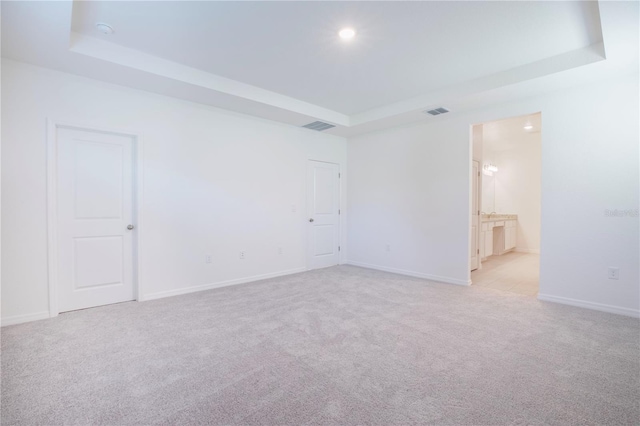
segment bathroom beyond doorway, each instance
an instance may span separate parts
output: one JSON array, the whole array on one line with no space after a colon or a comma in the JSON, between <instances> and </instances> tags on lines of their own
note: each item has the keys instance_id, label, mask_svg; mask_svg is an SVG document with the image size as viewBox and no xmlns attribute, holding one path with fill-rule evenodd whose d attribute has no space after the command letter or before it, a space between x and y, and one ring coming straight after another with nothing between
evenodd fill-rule
<instances>
[{"instance_id":1,"label":"bathroom beyond doorway","mask_svg":"<svg viewBox=\"0 0 640 426\"><path fill-rule=\"evenodd\" d=\"M472 284L533 296L538 293L539 280L541 172L541 112L531 114L474 125L472 129L473 165L473 183L472 232L470 267Z\"/></svg>"}]
</instances>

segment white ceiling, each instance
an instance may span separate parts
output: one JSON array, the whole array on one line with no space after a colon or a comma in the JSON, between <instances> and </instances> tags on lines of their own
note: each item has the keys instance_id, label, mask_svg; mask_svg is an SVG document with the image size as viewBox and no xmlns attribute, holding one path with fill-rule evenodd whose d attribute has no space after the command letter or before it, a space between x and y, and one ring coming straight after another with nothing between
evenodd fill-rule
<instances>
[{"instance_id":1,"label":"white ceiling","mask_svg":"<svg viewBox=\"0 0 640 426\"><path fill-rule=\"evenodd\" d=\"M483 150L492 151L503 151L514 148L513 142L517 140L522 140L523 134L532 133L541 133L542 129L542 120L541 113L526 115L488 122L483 124ZM532 129L528 130L523 128L527 125L531 125Z\"/></svg>"},{"instance_id":2,"label":"white ceiling","mask_svg":"<svg viewBox=\"0 0 640 426\"><path fill-rule=\"evenodd\" d=\"M425 115L422 110L445 105L454 114L490 104L611 76L611 72L632 72L638 68L638 3L634 2L335 2L302 2L112 1L108 2L63 0L38 2L2 2L2 56L110 82L297 125L320 119L338 126L326 132L346 136L417 121L444 119ZM352 42L346 43L337 37L337 30L350 24L359 32ZM107 22L116 32L108 37L96 31L95 22Z\"/></svg>"},{"instance_id":3,"label":"white ceiling","mask_svg":"<svg viewBox=\"0 0 640 426\"><path fill-rule=\"evenodd\" d=\"M74 7L73 30L91 37L101 37L108 41L311 103L348 115L359 113L396 102L446 86L478 78L601 42L597 2L369 2L111 2L82 1ZM347 43L336 36L338 31L346 26L356 27L357 37ZM106 37L96 29L95 22L108 22L117 32Z\"/></svg>"}]
</instances>

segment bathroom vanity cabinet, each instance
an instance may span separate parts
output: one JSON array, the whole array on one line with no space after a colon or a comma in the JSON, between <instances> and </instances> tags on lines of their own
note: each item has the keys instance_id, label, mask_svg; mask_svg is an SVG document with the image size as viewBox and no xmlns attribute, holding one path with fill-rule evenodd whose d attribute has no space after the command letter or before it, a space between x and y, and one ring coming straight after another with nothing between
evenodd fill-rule
<instances>
[{"instance_id":1,"label":"bathroom vanity cabinet","mask_svg":"<svg viewBox=\"0 0 640 426\"><path fill-rule=\"evenodd\" d=\"M481 260L493 255L501 255L516 248L517 232L517 215L483 215L482 219L480 237L480 250Z\"/></svg>"}]
</instances>

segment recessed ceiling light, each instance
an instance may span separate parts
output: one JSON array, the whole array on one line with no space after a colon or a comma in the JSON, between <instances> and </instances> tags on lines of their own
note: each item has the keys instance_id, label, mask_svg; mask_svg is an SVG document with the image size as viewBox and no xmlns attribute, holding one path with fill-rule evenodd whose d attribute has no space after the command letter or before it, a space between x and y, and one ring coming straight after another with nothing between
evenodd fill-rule
<instances>
[{"instance_id":1,"label":"recessed ceiling light","mask_svg":"<svg viewBox=\"0 0 640 426\"><path fill-rule=\"evenodd\" d=\"M347 40L351 39L355 36L356 32L354 29L350 28L345 28L341 30L338 33L341 39Z\"/></svg>"},{"instance_id":2,"label":"recessed ceiling light","mask_svg":"<svg viewBox=\"0 0 640 426\"><path fill-rule=\"evenodd\" d=\"M96 23L96 28L101 32L106 35L109 35L114 33L114 29L109 25L104 23Z\"/></svg>"},{"instance_id":3,"label":"recessed ceiling light","mask_svg":"<svg viewBox=\"0 0 640 426\"><path fill-rule=\"evenodd\" d=\"M528 124L524 126L524 130L532 130L533 128L534 127L530 124Z\"/></svg>"}]
</instances>

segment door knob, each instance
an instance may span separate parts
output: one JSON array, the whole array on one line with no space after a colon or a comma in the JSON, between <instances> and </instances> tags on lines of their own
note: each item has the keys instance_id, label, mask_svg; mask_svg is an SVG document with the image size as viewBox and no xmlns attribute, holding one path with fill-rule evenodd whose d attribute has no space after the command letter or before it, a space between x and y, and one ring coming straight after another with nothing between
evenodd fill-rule
<instances>
[{"instance_id":1,"label":"door knob","mask_svg":"<svg viewBox=\"0 0 640 426\"><path fill-rule=\"evenodd\" d=\"M311 218L310 217L309 222L314 222L314 220L315 219Z\"/></svg>"},{"instance_id":2,"label":"door knob","mask_svg":"<svg viewBox=\"0 0 640 426\"><path fill-rule=\"evenodd\" d=\"M129 230L133 230L134 229L134 225L130 224L127 226L128 231Z\"/></svg>"}]
</instances>

